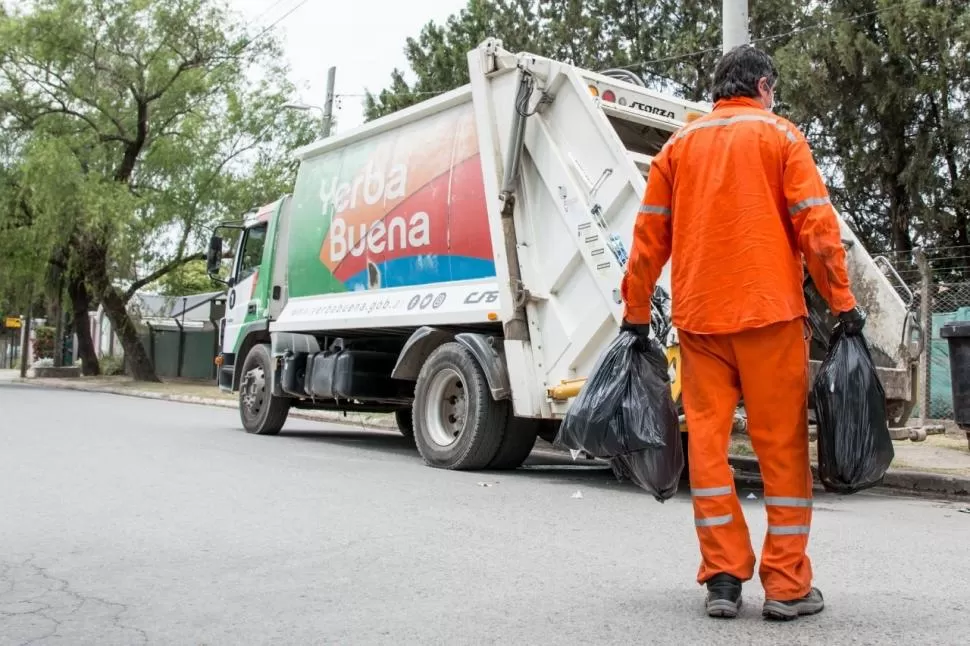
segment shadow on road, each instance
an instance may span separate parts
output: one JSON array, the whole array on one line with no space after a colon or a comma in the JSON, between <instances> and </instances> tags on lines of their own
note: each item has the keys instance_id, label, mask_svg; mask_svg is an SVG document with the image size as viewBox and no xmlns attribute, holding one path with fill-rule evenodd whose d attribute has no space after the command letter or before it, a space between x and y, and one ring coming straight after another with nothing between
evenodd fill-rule
<instances>
[{"instance_id":1,"label":"shadow on road","mask_svg":"<svg viewBox=\"0 0 970 646\"><path fill-rule=\"evenodd\" d=\"M581 458L574 461L569 454L556 451L540 439L537 448L523 466L513 471L481 471L488 479L511 478L537 479L549 483L571 484L579 489L593 489L642 495L649 499L649 494L627 481L619 481L606 461ZM374 452L401 456L417 461L421 460L411 438L405 438L395 431L352 427L348 425L335 425L330 428L285 430L277 437L301 441L357 448ZM738 493L743 497L753 492L760 497L761 488L760 481L739 473L736 479ZM685 471L679 487L678 496L688 496L689 488Z\"/></svg>"},{"instance_id":2,"label":"shadow on road","mask_svg":"<svg viewBox=\"0 0 970 646\"><path fill-rule=\"evenodd\" d=\"M353 447L379 452L413 456L419 459L413 440L405 437L396 432L366 429L357 429L340 428L323 430L301 430L283 431L278 435L281 438Z\"/></svg>"}]
</instances>

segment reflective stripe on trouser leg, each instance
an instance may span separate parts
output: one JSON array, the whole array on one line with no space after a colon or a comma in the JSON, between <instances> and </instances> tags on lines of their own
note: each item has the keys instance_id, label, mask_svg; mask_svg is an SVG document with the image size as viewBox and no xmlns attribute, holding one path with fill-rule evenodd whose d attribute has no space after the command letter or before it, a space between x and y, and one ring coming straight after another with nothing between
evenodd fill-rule
<instances>
[{"instance_id":1,"label":"reflective stripe on trouser leg","mask_svg":"<svg viewBox=\"0 0 970 646\"><path fill-rule=\"evenodd\" d=\"M811 590L812 568L807 552L812 514L812 478L809 460L807 404L809 376L808 345L803 321L799 319L736 335L735 346L748 421L748 432L758 459L763 481L768 525L759 568L759 573L768 598L781 601L796 599Z\"/></svg>"},{"instance_id":2,"label":"reflective stripe on trouser leg","mask_svg":"<svg viewBox=\"0 0 970 646\"><path fill-rule=\"evenodd\" d=\"M733 484L733 474L728 463L727 448L740 392L728 341L723 337L680 334L683 374L683 398L688 430L688 456L695 529L701 553L701 563L696 577L700 583L719 573L728 573L744 581L752 578L755 560L746 523Z\"/></svg>"}]
</instances>

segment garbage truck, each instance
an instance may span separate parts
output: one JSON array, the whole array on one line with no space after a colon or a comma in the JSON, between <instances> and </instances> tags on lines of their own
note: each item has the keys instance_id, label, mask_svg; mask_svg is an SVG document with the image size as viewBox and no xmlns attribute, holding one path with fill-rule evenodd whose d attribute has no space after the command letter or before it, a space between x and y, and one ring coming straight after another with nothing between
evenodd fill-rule
<instances>
[{"instance_id":1,"label":"garbage truck","mask_svg":"<svg viewBox=\"0 0 970 646\"><path fill-rule=\"evenodd\" d=\"M550 440L602 351L617 334L624 310L619 289L652 156L688 121L711 110L711 106L652 91L633 77L589 71L536 55L506 51L499 40L489 39L468 53L469 84L367 124L351 132L314 142L294 152L299 165L292 193L221 227L235 229L225 317L221 322L218 387L237 394L242 425L248 433L278 434L291 409L393 413L402 434L411 436L426 464L445 469L506 469L521 466L539 436ZM895 425L905 424L913 407L921 335L911 302L888 263L870 256L844 222L842 228L854 291L870 314L867 332ZM654 296L653 331L668 349L673 397L679 401L681 383L677 334L670 323L669 263ZM806 292L816 337L811 363L816 370L835 321L806 277ZM226 251L220 230L210 240L207 269L215 276Z\"/></svg>"}]
</instances>

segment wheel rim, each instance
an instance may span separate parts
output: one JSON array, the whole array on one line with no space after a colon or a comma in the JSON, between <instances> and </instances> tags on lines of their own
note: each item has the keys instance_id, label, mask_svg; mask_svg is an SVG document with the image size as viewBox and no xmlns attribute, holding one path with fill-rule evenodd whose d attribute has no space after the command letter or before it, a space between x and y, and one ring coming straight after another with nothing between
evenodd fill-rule
<instances>
[{"instance_id":1,"label":"wheel rim","mask_svg":"<svg viewBox=\"0 0 970 646\"><path fill-rule=\"evenodd\" d=\"M448 447L456 442L464 429L467 410L467 400L464 385L458 372L449 367L438 372L431 380L428 393L427 428L431 441L442 447Z\"/></svg>"},{"instance_id":2,"label":"wheel rim","mask_svg":"<svg viewBox=\"0 0 970 646\"><path fill-rule=\"evenodd\" d=\"M254 418L258 416L263 406L265 398L265 373L261 367L256 367L246 373L244 377L241 392L241 401L244 409L250 418Z\"/></svg>"}]
</instances>

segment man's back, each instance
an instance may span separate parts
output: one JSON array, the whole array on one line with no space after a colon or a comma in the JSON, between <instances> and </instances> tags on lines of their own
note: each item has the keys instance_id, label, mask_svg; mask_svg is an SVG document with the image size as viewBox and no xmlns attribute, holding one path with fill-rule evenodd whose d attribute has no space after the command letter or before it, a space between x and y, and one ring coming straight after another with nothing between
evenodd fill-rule
<instances>
[{"instance_id":1,"label":"man's back","mask_svg":"<svg viewBox=\"0 0 970 646\"><path fill-rule=\"evenodd\" d=\"M758 106L754 100L739 98L719 102L716 110L681 130L658 158L658 166L668 168L672 187L672 290L674 324L678 329L703 334L727 334L805 316L800 254L786 203L784 183L786 148L800 137L793 125Z\"/></svg>"}]
</instances>

